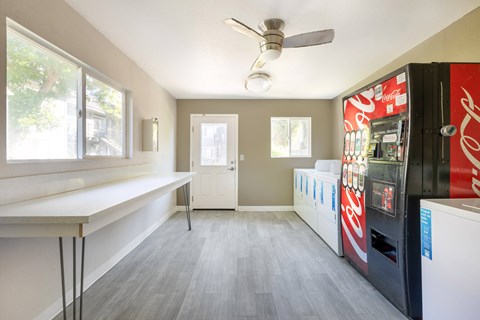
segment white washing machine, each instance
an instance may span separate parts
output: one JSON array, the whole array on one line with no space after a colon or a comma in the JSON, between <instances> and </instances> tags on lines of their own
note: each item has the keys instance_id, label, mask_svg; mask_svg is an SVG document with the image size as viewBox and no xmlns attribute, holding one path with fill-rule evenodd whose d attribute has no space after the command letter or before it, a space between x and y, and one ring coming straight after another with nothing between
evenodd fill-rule
<instances>
[{"instance_id":1,"label":"white washing machine","mask_svg":"<svg viewBox=\"0 0 480 320\"><path fill-rule=\"evenodd\" d=\"M329 173L331 172L317 172L316 177L317 181L316 185L317 185L317 232L319 235L330 247L338 256L343 256L343 250L341 232L340 201L339 190L340 192L340 175Z\"/></svg>"},{"instance_id":2,"label":"white washing machine","mask_svg":"<svg viewBox=\"0 0 480 320\"><path fill-rule=\"evenodd\" d=\"M317 214L316 201L316 173L314 169L294 169L294 211L317 233Z\"/></svg>"},{"instance_id":3,"label":"white washing machine","mask_svg":"<svg viewBox=\"0 0 480 320\"><path fill-rule=\"evenodd\" d=\"M331 173L330 171L322 171L311 169L294 169L294 210L326 243L338 256L343 256L343 250L341 232L340 201L339 191L340 181L340 175Z\"/></svg>"},{"instance_id":4,"label":"white washing machine","mask_svg":"<svg viewBox=\"0 0 480 320\"><path fill-rule=\"evenodd\" d=\"M480 241L480 199L438 199L434 200L421 200L421 232L422 288L423 320L475 320L480 319L480 251L479 247Z\"/></svg>"}]
</instances>

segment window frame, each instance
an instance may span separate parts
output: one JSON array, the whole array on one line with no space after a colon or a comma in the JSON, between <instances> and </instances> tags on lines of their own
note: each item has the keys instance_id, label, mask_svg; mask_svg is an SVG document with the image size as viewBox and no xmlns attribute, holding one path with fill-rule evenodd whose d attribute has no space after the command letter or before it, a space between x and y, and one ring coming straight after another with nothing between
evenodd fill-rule
<instances>
[{"instance_id":1,"label":"window frame","mask_svg":"<svg viewBox=\"0 0 480 320\"><path fill-rule=\"evenodd\" d=\"M299 158L312 158L312 127L311 125L312 121L312 117L275 117L271 116L270 119L270 158L274 159ZM289 144L288 151L288 156L274 156L272 153L272 137L273 139L272 124L273 120L288 120L288 140ZM291 124L292 120L308 120L308 155L292 155L292 135Z\"/></svg>"},{"instance_id":2,"label":"window frame","mask_svg":"<svg viewBox=\"0 0 480 320\"><path fill-rule=\"evenodd\" d=\"M5 159L7 164L23 163L47 163L70 162L89 160L118 159L131 159L133 155L133 150L132 146L133 140L133 123L132 92L114 80L78 59L29 30L11 19L6 18L5 39L8 33L12 32L26 41L42 50L46 51L74 65L78 68L77 75L77 130L77 153L76 158L42 159L8 159L8 155L5 152ZM122 155L114 156L88 155L86 153L86 75L102 82L108 86L122 93L122 109L123 117L122 121L123 137L123 150ZM6 122L7 120L5 117L5 130L7 130ZM6 148L9 140L5 139ZM8 84L6 82L5 91Z\"/></svg>"}]
</instances>

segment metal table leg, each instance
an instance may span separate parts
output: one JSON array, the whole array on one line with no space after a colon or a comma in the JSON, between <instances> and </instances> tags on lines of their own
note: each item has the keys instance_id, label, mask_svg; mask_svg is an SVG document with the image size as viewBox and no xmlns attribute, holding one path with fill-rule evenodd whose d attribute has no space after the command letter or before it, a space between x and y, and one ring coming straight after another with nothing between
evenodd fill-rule
<instances>
[{"instance_id":1,"label":"metal table leg","mask_svg":"<svg viewBox=\"0 0 480 320\"><path fill-rule=\"evenodd\" d=\"M60 260L61 268L61 277L62 291L63 311L63 320L67 320L66 296L65 289L65 278L64 265L63 246L63 242L62 237L59 237Z\"/></svg>"},{"instance_id":2,"label":"metal table leg","mask_svg":"<svg viewBox=\"0 0 480 320\"><path fill-rule=\"evenodd\" d=\"M77 319L76 318L76 239L77 238L73 237L73 247L72 251L73 261L73 270L72 274L73 278L73 310L72 312L73 316L73 320Z\"/></svg>"},{"instance_id":3,"label":"metal table leg","mask_svg":"<svg viewBox=\"0 0 480 320\"><path fill-rule=\"evenodd\" d=\"M185 184L184 186L183 184L183 189L185 205L186 212L188 224L188 230L191 230L191 222L190 213L189 196L189 192L187 186L187 184ZM188 184L189 186L189 183Z\"/></svg>"},{"instance_id":4,"label":"metal table leg","mask_svg":"<svg viewBox=\"0 0 480 320\"><path fill-rule=\"evenodd\" d=\"M82 320L83 303L83 299L84 275L84 271L85 251L85 237L83 237L82 240L82 245L81 264L81 270L80 289L80 312L79 319Z\"/></svg>"},{"instance_id":5,"label":"metal table leg","mask_svg":"<svg viewBox=\"0 0 480 320\"><path fill-rule=\"evenodd\" d=\"M63 245L63 241L62 237L59 237L60 260L61 268L61 275L63 310L63 319L67 320L67 307L66 303L65 280L64 260ZM76 318L76 238L73 236L72 258L73 257L72 273L73 279L73 301L72 310L73 320L77 319ZM85 237L82 238L81 267L80 292L80 305L79 307L80 311L80 315L79 319L82 320L83 302L84 271L85 249Z\"/></svg>"}]
</instances>

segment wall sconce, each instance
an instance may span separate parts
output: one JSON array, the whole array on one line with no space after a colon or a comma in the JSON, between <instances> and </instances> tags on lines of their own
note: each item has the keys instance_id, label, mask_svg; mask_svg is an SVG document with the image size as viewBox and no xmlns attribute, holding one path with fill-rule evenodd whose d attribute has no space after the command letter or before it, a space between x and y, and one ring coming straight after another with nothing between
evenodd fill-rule
<instances>
[{"instance_id":1,"label":"wall sconce","mask_svg":"<svg viewBox=\"0 0 480 320\"><path fill-rule=\"evenodd\" d=\"M142 120L142 151L159 151L158 138L158 118L153 118L147 119Z\"/></svg>"}]
</instances>

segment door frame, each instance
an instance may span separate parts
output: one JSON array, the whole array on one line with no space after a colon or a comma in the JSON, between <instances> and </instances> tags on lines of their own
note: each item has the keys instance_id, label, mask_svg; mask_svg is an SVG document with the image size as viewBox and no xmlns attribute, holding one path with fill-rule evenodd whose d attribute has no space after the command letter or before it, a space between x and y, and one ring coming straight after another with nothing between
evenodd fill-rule
<instances>
[{"instance_id":1,"label":"door frame","mask_svg":"<svg viewBox=\"0 0 480 320\"><path fill-rule=\"evenodd\" d=\"M239 114L190 114L190 124L189 128L190 132L190 153L189 164L190 172L193 172L192 164L193 162L193 119L201 117L203 118L208 117L226 117L231 118L236 120L236 125L234 131L235 136L234 140L235 162L235 171L234 180L235 178L234 187L235 191L234 198L234 210L238 212L238 176L239 166L238 143L238 134ZM191 205L192 209L195 209L193 198L193 188L194 187L190 186L190 197L189 201ZM191 185L194 183L192 178Z\"/></svg>"}]
</instances>

